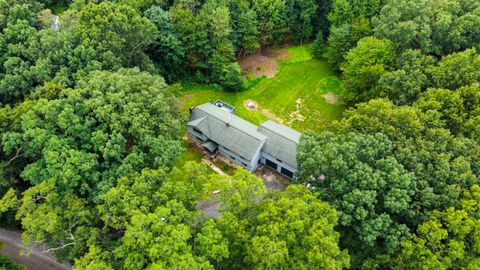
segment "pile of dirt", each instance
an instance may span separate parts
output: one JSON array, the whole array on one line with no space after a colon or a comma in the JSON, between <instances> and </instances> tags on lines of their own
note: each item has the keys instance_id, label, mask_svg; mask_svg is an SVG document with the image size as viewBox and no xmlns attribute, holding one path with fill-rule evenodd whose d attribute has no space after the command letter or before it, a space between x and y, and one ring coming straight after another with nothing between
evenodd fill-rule
<instances>
[{"instance_id":1,"label":"pile of dirt","mask_svg":"<svg viewBox=\"0 0 480 270\"><path fill-rule=\"evenodd\" d=\"M243 103L244 107L248 110L257 110L258 108L258 106L256 102L252 100L245 100Z\"/></svg>"},{"instance_id":2,"label":"pile of dirt","mask_svg":"<svg viewBox=\"0 0 480 270\"><path fill-rule=\"evenodd\" d=\"M325 94L324 93L323 97L327 103L332 104L336 104L338 101L338 97L334 94L330 92L329 92Z\"/></svg>"}]
</instances>

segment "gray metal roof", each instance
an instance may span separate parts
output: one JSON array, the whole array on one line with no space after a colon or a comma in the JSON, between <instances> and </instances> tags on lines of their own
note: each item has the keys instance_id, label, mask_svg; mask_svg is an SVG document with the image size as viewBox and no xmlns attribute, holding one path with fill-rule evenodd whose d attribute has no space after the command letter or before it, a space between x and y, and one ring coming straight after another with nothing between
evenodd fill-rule
<instances>
[{"instance_id":1,"label":"gray metal roof","mask_svg":"<svg viewBox=\"0 0 480 270\"><path fill-rule=\"evenodd\" d=\"M267 136L267 141L263 150L266 153L270 155L279 159L295 168L296 168L297 164L296 160L297 146L300 139L301 133L286 126L277 123L269 120L260 125L258 128L258 131L266 136Z\"/></svg>"},{"instance_id":2,"label":"gray metal roof","mask_svg":"<svg viewBox=\"0 0 480 270\"><path fill-rule=\"evenodd\" d=\"M256 126L249 122L210 103L205 103L194 108L191 113L188 125L197 128L211 140L248 160L250 160L258 149L262 147L267 138L267 137L259 132Z\"/></svg>"},{"instance_id":3,"label":"gray metal roof","mask_svg":"<svg viewBox=\"0 0 480 270\"><path fill-rule=\"evenodd\" d=\"M203 143L202 144L203 147L207 148L210 152L214 152L217 149L218 145L212 141L210 140L207 141Z\"/></svg>"}]
</instances>

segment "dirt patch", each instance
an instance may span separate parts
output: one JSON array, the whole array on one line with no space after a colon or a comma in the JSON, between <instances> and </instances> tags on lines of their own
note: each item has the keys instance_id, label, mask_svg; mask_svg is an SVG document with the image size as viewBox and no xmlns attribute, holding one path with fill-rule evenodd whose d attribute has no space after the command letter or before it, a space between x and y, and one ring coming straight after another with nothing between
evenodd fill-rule
<instances>
[{"instance_id":1,"label":"dirt patch","mask_svg":"<svg viewBox=\"0 0 480 270\"><path fill-rule=\"evenodd\" d=\"M278 71L279 65L278 61L283 60L288 58L287 48L275 49L267 49L263 49L254 54L243 57L238 61L244 73L250 74L256 78L259 77L265 76L268 78L273 78Z\"/></svg>"},{"instance_id":2,"label":"dirt patch","mask_svg":"<svg viewBox=\"0 0 480 270\"><path fill-rule=\"evenodd\" d=\"M250 55L239 60L239 64L244 72L253 76L256 78L259 77L266 76L267 78L271 78L275 76L278 70L278 62L274 59L270 57L264 55L260 52Z\"/></svg>"},{"instance_id":3,"label":"dirt patch","mask_svg":"<svg viewBox=\"0 0 480 270\"><path fill-rule=\"evenodd\" d=\"M273 120L281 124L285 123L284 122L284 120L280 118L270 111L270 110L263 108L262 107L261 111L264 115Z\"/></svg>"},{"instance_id":4,"label":"dirt patch","mask_svg":"<svg viewBox=\"0 0 480 270\"><path fill-rule=\"evenodd\" d=\"M248 99L243 102L244 107L248 110L254 111L256 110L260 110L260 112L270 119L282 124L284 123L284 120L281 118L277 116L269 110L265 108L263 108L256 102L252 100Z\"/></svg>"},{"instance_id":5,"label":"dirt patch","mask_svg":"<svg viewBox=\"0 0 480 270\"><path fill-rule=\"evenodd\" d=\"M332 104L336 104L338 101L338 97L334 94L330 92L327 93L322 96L325 100L327 103Z\"/></svg>"},{"instance_id":6,"label":"dirt patch","mask_svg":"<svg viewBox=\"0 0 480 270\"><path fill-rule=\"evenodd\" d=\"M301 106L303 102L304 101L300 98L299 98L295 101L296 109L296 110L290 113L290 120L286 123L289 125L293 123L295 121L299 121L303 122L305 119L305 115L304 117L301 113Z\"/></svg>"},{"instance_id":7,"label":"dirt patch","mask_svg":"<svg viewBox=\"0 0 480 270\"><path fill-rule=\"evenodd\" d=\"M255 172L255 176L256 175L261 178L268 191L275 190L284 191L289 184L290 184L291 180L285 176L264 165L260 165Z\"/></svg>"}]
</instances>

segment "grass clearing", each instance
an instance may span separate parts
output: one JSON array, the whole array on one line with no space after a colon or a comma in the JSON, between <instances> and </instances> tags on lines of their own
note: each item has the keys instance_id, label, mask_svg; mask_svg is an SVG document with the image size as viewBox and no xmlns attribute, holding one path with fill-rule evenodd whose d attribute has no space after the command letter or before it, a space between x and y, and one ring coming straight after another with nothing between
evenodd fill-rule
<instances>
[{"instance_id":1,"label":"grass clearing","mask_svg":"<svg viewBox=\"0 0 480 270\"><path fill-rule=\"evenodd\" d=\"M188 107L220 99L236 107L236 114L257 125L269 119L278 121L283 119L283 123L301 132L308 130L321 131L332 121L341 118L344 107L341 101L334 104L328 103L323 96L328 93L341 97L344 90L341 80L325 60L313 59L310 53L310 45L293 46L287 49L288 57L280 62L280 68L276 76L272 78L262 78L249 81L247 90L239 92L227 92L217 89L212 86L183 84L183 90L179 92L183 111L188 115ZM243 106L244 100L254 100L260 108L256 110L249 110Z\"/></svg>"},{"instance_id":2,"label":"grass clearing","mask_svg":"<svg viewBox=\"0 0 480 270\"><path fill-rule=\"evenodd\" d=\"M287 59L281 61L281 63L286 64L291 64L300 63L312 60L313 58L312 54L311 53L311 44L304 44L298 46L290 47L286 49L288 55Z\"/></svg>"}]
</instances>

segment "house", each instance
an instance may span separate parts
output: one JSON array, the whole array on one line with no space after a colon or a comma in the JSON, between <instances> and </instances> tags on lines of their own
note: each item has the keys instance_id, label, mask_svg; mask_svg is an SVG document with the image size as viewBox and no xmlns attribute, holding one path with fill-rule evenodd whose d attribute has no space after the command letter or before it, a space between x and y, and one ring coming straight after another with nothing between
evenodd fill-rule
<instances>
[{"instance_id":1,"label":"house","mask_svg":"<svg viewBox=\"0 0 480 270\"><path fill-rule=\"evenodd\" d=\"M199 143L204 149L205 153L212 155L220 154L251 171L255 171L260 164L264 164L281 173L293 179L296 169L296 152L301 134L293 129L269 120L257 126L241 118L234 114L235 108L221 101L217 101L213 103L207 103L191 108L189 121L187 125L189 137Z\"/></svg>"}]
</instances>

